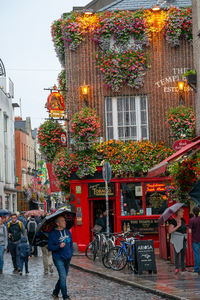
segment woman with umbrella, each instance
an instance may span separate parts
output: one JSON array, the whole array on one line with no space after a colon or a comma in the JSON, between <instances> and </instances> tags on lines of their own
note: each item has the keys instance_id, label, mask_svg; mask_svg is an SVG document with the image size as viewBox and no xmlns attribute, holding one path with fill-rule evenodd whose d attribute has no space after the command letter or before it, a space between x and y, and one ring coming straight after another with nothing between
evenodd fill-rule
<instances>
[{"instance_id":1,"label":"woman with umbrella","mask_svg":"<svg viewBox=\"0 0 200 300\"><path fill-rule=\"evenodd\" d=\"M182 271L186 271L185 264L185 257L187 241L187 230L186 223L183 217L184 213L184 211L182 207L175 212L175 218L169 220L169 234L171 234L171 243L173 244L174 248L175 268L175 273L176 275L179 271L179 257L181 253L181 267Z\"/></svg>"}]
</instances>

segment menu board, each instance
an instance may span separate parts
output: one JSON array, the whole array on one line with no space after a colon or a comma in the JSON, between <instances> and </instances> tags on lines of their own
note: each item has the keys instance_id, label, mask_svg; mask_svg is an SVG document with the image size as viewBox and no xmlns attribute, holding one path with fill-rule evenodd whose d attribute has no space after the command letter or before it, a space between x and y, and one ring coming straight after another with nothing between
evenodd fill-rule
<instances>
[{"instance_id":1,"label":"menu board","mask_svg":"<svg viewBox=\"0 0 200 300\"><path fill-rule=\"evenodd\" d=\"M153 240L137 240L135 243L136 264L137 265L138 273L138 274L142 274L143 271L147 271L155 273L157 273L157 272L154 249Z\"/></svg>"}]
</instances>

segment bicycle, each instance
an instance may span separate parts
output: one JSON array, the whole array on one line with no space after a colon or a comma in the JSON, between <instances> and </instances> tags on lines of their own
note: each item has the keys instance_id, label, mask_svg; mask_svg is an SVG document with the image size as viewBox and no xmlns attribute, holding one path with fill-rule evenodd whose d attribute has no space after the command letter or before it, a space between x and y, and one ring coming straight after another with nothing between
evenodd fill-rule
<instances>
[{"instance_id":1,"label":"bicycle","mask_svg":"<svg viewBox=\"0 0 200 300\"><path fill-rule=\"evenodd\" d=\"M135 244L136 236L140 237L141 239L143 236L139 234L141 233L136 233L131 235L133 236L129 238L125 237L120 246L116 246L111 249L110 250L108 254L108 261L110 265L111 268L118 271L124 269L128 262L130 267L136 274L137 272L136 268L135 251ZM130 234L131 233L127 234L130 235Z\"/></svg>"},{"instance_id":2,"label":"bicycle","mask_svg":"<svg viewBox=\"0 0 200 300\"><path fill-rule=\"evenodd\" d=\"M86 254L87 258L92 260L95 261L97 254L100 244L100 235L102 234L95 232L94 231L94 236L93 241L89 243L85 251L85 256Z\"/></svg>"}]
</instances>

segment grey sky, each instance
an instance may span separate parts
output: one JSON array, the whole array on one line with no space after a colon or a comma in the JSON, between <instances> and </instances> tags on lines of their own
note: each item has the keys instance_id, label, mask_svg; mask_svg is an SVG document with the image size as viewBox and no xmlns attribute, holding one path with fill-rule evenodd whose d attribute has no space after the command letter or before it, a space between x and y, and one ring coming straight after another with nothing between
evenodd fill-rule
<instances>
[{"instance_id":1,"label":"grey sky","mask_svg":"<svg viewBox=\"0 0 200 300\"><path fill-rule=\"evenodd\" d=\"M0 0L0 57L4 63L7 75L14 82L15 88L15 97L14 102L18 102L21 97L22 105L22 117L30 116L32 121L32 128L37 127L42 123L47 116L44 106L49 92L42 89L50 87L55 83L57 84L57 76L61 69L61 67L55 53L51 36L50 29L52 22L60 17L62 13L71 11L73 6L83 6L90 2L89 0L12 0ZM21 114L17 108L15 115Z\"/></svg>"}]
</instances>

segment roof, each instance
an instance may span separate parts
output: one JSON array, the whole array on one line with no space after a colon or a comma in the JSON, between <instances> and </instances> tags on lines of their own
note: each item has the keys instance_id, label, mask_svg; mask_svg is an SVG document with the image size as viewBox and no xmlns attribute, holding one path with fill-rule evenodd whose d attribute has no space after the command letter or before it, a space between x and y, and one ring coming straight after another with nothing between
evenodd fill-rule
<instances>
[{"instance_id":1,"label":"roof","mask_svg":"<svg viewBox=\"0 0 200 300\"><path fill-rule=\"evenodd\" d=\"M175 162L184 156L185 156L186 159L189 155L195 154L194 153L199 150L200 146L200 136L199 136L192 140L191 141L191 142L176 152L149 170L148 175L148 177L153 177L159 175L163 173L167 170L167 166L172 163Z\"/></svg>"},{"instance_id":2,"label":"roof","mask_svg":"<svg viewBox=\"0 0 200 300\"><path fill-rule=\"evenodd\" d=\"M15 121L15 129L21 129L25 132L27 132L26 127L26 121L19 120L21 121Z\"/></svg>"},{"instance_id":3,"label":"roof","mask_svg":"<svg viewBox=\"0 0 200 300\"><path fill-rule=\"evenodd\" d=\"M117 0L115 1L114 1L110 4L100 9L99 11L103 11L107 10L111 11L118 10L131 10L129 11L140 9L140 8L149 9L159 4L160 2L162 8L170 6L180 7L188 7L192 5L192 0L168 0L164 1L154 0ZM162 2L163 3L165 4L162 5Z\"/></svg>"}]
</instances>

